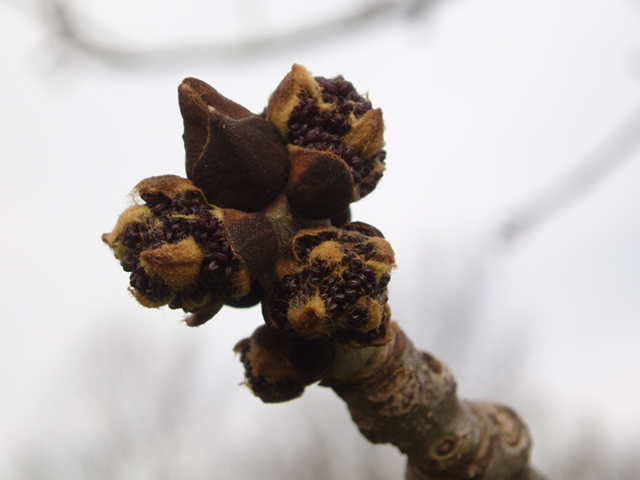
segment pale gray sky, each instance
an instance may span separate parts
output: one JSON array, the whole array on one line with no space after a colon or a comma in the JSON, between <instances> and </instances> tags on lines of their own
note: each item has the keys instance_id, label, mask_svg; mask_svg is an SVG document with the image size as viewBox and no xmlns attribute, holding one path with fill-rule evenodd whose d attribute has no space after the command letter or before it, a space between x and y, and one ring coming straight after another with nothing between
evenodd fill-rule
<instances>
[{"instance_id":1,"label":"pale gray sky","mask_svg":"<svg viewBox=\"0 0 640 480\"><path fill-rule=\"evenodd\" d=\"M129 325L142 346L188 341L209 351L212 373L232 410L219 415L259 418L287 411L258 403L241 387L242 369L232 352L234 343L262 322L259 310L226 310L197 331L182 325L180 312L142 309L126 292L127 278L99 237L113 226L131 188L142 178L163 173L183 174L182 121L178 113L176 88L184 76L197 76L256 113L263 108L271 92L295 61L321 76L343 75L385 112L388 171L376 191L353 208L355 218L379 227L395 248L399 267L392 280L390 302L396 317L418 345L439 355L456 349L433 344L432 327L463 301L472 301L474 323L482 326L474 347L471 372L483 372L484 359L521 343L526 350L517 390L504 399L528 419L537 441L534 458L542 464L552 442L535 434L549 430L540 411L568 430L587 417L598 421L612 438L632 438L640 427L640 352L640 150L580 199L504 250L496 239L497 229L510 215L601 147L640 109L640 12L637 2L621 0L514 1L510 0L449 0L420 19L380 21L346 35L245 58L188 62L144 67L112 66L59 49L35 7L37 3L0 2L0 99L1 203L4 207L1 247L0 450L11 453L21 441L39 438L43 418L57 418L51 397L61 398L74 384L71 365L82 361L83 348L110 324ZM245 17L229 2L92 1L72 2L88 33L103 42L116 38L142 48L241 38L244 31L263 34L327 19L341 7L354 9L358 2L277 2L237 2L254 6ZM443 361L461 365L460 390L466 396L485 396L481 381L461 367L463 355L454 352ZM0 458L0 478L14 456Z\"/></svg>"}]
</instances>

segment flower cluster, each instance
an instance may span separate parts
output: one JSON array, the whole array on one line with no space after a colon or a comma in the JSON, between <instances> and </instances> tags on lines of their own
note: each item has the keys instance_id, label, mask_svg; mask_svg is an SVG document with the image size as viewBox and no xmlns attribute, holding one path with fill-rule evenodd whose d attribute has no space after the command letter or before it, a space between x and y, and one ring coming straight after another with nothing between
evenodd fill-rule
<instances>
[{"instance_id":1,"label":"flower cluster","mask_svg":"<svg viewBox=\"0 0 640 480\"><path fill-rule=\"evenodd\" d=\"M133 205L122 213L114 230L102 238L112 248L123 269L130 274L130 292L145 307L156 307L167 305L173 309L182 309L190 314L186 320L189 325L196 326L206 322L227 302L240 302L248 300L253 304L258 302L250 300L259 284L252 288L257 277L269 267L269 259L277 255L277 240L271 223L261 214L218 208L208 203L202 191L189 180L171 175L145 179L133 189L143 203Z\"/></svg>"},{"instance_id":2,"label":"flower cluster","mask_svg":"<svg viewBox=\"0 0 640 480\"><path fill-rule=\"evenodd\" d=\"M353 222L341 228L322 226L299 231L289 242L290 247L276 265L273 284L267 297L263 302L263 315L268 324L286 333L303 335L307 337L328 336L341 343L359 345L383 344L388 342L390 333L389 327L390 313L386 293L394 260L391 248L378 231L367 225Z\"/></svg>"},{"instance_id":3,"label":"flower cluster","mask_svg":"<svg viewBox=\"0 0 640 480\"><path fill-rule=\"evenodd\" d=\"M382 148L384 127L381 109L372 109L371 102L358 94L352 85L340 76L330 80L322 77L313 78L305 68L295 64L291 71L272 94L265 112L267 120L274 125L287 144L290 156L292 172L287 191L287 197L293 209L310 218L332 218L346 210L350 204L374 190L382 175L386 153Z\"/></svg>"},{"instance_id":4,"label":"flower cluster","mask_svg":"<svg viewBox=\"0 0 640 480\"><path fill-rule=\"evenodd\" d=\"M261 400L268 403L287 401L301 396L306 386L320 380L329 369L332 361L330 350L322 341L284 335L273 328L264 325L256 330L251 337L241 340L234 348L235 352L240 354L240 360L244 364L246 383Z\"/></svg>"},{"instance_id":5,"label":"flower cluster","mask_svg":"<svg viewBox=\"0 0 640 480\"><path fill-rule=\"evenodd\" d=\"M197 327L211 318L225 305L245 308L261 302L266 325L236 347L246 368L247 383L264 401L282 401L300 395L305 386L319 379L330 359L310 361L304 351L324 352L327 342L337 342L353 348L386 344L391 338L387 288L394 263L394 252L378 230L361 222L350 222L350 204L373 191L383 174L385 157L382 112L340 75L332 79L312 76L305 68L296 64L271 96L264 113L257 115L225 97L203 81L187 77L178 88L179 104L183 120L187 178L167 175L145 179L133 189L137 202L122 213L113 231L103 236L129 277L130 292L145 307L167 306L187 312L186 324Z\"/></svg>"}]
</instances>

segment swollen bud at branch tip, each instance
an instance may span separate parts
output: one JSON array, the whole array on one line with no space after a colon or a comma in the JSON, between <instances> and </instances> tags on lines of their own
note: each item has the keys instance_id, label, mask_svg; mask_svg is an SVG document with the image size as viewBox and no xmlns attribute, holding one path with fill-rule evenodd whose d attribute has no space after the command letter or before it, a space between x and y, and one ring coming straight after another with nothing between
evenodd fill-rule
<instances>
[{"instance_id":1,"label":"swollen bud at branch tip","mask_svg":"<svg viewBox=\"0 0 640 480\"><path fill-rule=\"evenodd\" d=\"M263 303L263 315L267 324L287 334L303 336L310 338L327 338L352 347L382 345L391 341L392 333L389 328L390 310L387 304L387 288L394 265L394 255L391 247L376 229L365 224L353 223L340 228L325 226L302 230L290 240L287 251L276 265L275 280Z\"/></svg>"},{"instance_id":2,"label":"swollen bud at branch tip","mask_svg":"<svg viewBox=\"0 0 640 480\"><path fill-rule=\"evenodd\" d=\"M265 325L256 329L250 338L242 340L235 346L234 351L240 354L240 359L245 368L245 383L264 403L284 402L300 397L306 386L322 379L331 366L332 357L329 349L320 341L287 336L276 330Z\"/></svg>"},{"instance_id":3,"label":"swollen bud at branch tip","mask_svg":"<svg viewBox=\"0 0 640 480\"><path fill-rule=\"evenodd\" d=\"M241 302L244 297L257 294L252 289L256 276L270 268L277 250L277 240L270 222L259 213L250 214L216 207L207 202L202 192L189 180L170 175L148 178L139 183L134 190L144 203L130 207L122 213L113 231L103 236L103 240L111 247L125 271L130 272L130 292L145 307L156 307L164 305L192 314L186 319L187 325L196 326L208 321L228 300Z\"/></svg>"},{"instance_id":4,"label":"swollen bud at branch tip","mask_svg":"<svg viewBox=\"0 0 640 480\"><path fill-rule=\"evenodd\" d=\"M293 209L308 218L330 218L339 215L349 204L368 194L375 188L383 173L386 154L382 148L384 144L384 124L381 109L373 109L368 98L360 96L351 83L340 76L330 79L312 76L303 66L295 65L272 95L266 110L266 118L274 124L282 137L288 142L292 166L292 172L287 191L287 197Z\"/></svg>"},{"instance_id":5,"label":"swollen bud at branch tip","mask_svg":"<svg viewBox=\"0 0 640 480\"><path fill-rule=\"evenodd\" d=\"M289 174L290 165L285 145L272 124L218 93L214 88L197 79L186 78L178 88L180 109L184 123L183 137L186 153L186 163L187 177L202 190L209 201L222 208L231 208L249 212L258 211L275 199L285 187Z\"/></svg>"}]
</instances>

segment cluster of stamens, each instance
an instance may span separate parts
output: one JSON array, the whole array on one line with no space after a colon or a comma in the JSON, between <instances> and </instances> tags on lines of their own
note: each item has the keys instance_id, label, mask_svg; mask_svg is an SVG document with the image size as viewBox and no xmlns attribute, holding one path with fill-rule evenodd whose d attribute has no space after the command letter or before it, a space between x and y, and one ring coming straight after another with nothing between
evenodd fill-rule
<instances>
[{"instance_id":1,"label":"cluster of stamens","mask_svg":"<svg viewBox=\"0 0 640 480\"><path fill-rule=\"evenodd\" d=\"M116 240L125 249L121 259L122 268L130 274L130 286L153 303L167 303L172 310L181 308L188 312L194 311L206 302L215 301L233 294L230 279L240 267L241 261L234 253L227 239L223 224L216 212L197 191L186 191L178 194L172 198L161 192L147 193L142 191L140 195L151 215L141 215L138 220L126 225L121 234ZM152 274L142 265L140 256L143 252L158 249L166 245L179 243L191 236L203 254L198 280L185 286L177 291L173 291L162 276Z\"/></svg>"},{"instance_id":2,"label":"cluster of stamens","mask_svg":"<svg viewBox=\"0 0 640 480\"><path fill-rule=\"evenodd\" d=\"M344 344L369 344L385 337L388 320L387 288L394 259L386 241L379 237L372 238L360 232L327 227L318 231L309 232L294 238L292 250L296 260L293 264L284 262L281 270L284 274L274 284L266 309L272 323L285 333L298 334L317 334L326 336Z\"/></svg>"},{"instance_id":3,"label":"cluster of stamens","mask_svg":"<svg viewBox=\"0 0 640 480\"><path fill-rule=\"evenodd\" d=\"M364 114L372 109L371 102L359 95L351 83L340 76L333 79L327 79L323 77L315 77L315 80L322 89L322 101L326 104L332 104L332 109L321 108L311 94L305 91L301 92L298 96L300 102L293 110L288 121L288 143L306 148L330 152L341 158L348 166L354 182L357 186L361 197L371 192L375 187L382 176L382 171L374 171L377 164L385 162L386 154L385 150L380 150L370 157L365 159L357 155L352 148L344 144L342 139L351 129L351 116L359 120Z\"/></svg>"}]
</instances>

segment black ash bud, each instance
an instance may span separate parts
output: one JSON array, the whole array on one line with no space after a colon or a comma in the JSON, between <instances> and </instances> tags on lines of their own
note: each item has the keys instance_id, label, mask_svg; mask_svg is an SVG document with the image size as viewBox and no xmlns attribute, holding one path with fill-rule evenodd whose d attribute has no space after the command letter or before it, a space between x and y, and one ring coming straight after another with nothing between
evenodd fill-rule
<instances>
[{"instance_id":1,"label":"black ash bud","mask_svg":"<svg viewBox=\"0 0 640 480\"><path fill-rule=\"evenodd\" d=\"M183 137L186 153L186 163L187 177L202 190L209 201L222 208L231 208L249 212L257 211L265 207L277 197L285 187L289 176L290 164L285 144L272 124L218 93L212 86L194 78L186 78L179 87L179 104L184 123Z\"/></svg>"},{"instance_id":2,"label":"black ash bud","mask_svg":"<svg viewBox=\"0 0 640 480\"><path fill-rule=\"evenodd\" d=\"M304 391L305 387L322 379L331 366L332 357L331 351L322 341L291 337L285 335L269 326L264 325L256 330L249 338L242 340L235 346L234 351L240 354L240 359L245 369L245 382L255 395L266 403L284 402L300 397Z\"/></svg>"},{"instance_id":3,"label":"black ash bud","mask_svg":"<svg viewBox=\"0 0 640 480\"><path fill-rule=\"evenodd\" d=\"M189 180L170 175L148 178L134 188L143 202L127 209L120 217L113 231L103 236L103 240L113 249L124 270L130 273L130 291L141 304L148 307L167 305L173 309L181 309L191 314L186 321L193 326L203 323L213 316L228 301L240 301L251 293L255 277L270 267L268 258L273 261L278 246L271 224L261 214L249 214L216 207L208 203L202 191Z\"/></svg>"},{"instance_id":4,"label":"black ash bud","mask_svg":"<svg viewBox=\"0 0 640 480\"><path fill-rule=\"evenodd\" d=\"M287 251L276 265L275 279L263 303L263 314L267 323L287 334L305 336L309 338L328 338L354 347L385 344L391 339L391 332L388 327L390 319L390 310L387 304L387 289L394 264L394 252L377 230L364 224L349 224L343 228L324 226L302 230L291 239Z\"/></svg>"},{"instance_id":5,"label":"black ash bud","mask_svg":"<svg viewBox=\"0 0 640 480\"><path fill-rule=\"evenodd\" d=\"M289 144L292 172L287 191L287 197L294 210L310 218L331 218L340 214L353 202L373 191L383 174L385 157L383 134L384 126L381 109L372 109L371 102L356 91L352 84L340 76L332 79L313 77L303 66L295 65L272 95L266 110L266 119L273 123L282 137ZM306 150L306 155L300 152Z\"/></svg>"}]
</instances>

